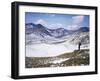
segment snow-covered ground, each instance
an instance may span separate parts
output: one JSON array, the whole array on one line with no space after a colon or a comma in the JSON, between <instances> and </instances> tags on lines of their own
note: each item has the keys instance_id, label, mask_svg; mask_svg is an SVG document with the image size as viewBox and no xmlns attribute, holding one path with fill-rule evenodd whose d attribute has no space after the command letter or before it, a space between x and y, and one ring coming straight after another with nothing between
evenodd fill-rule
<instances>
[{"instance_id":1,"label":"snow-covered ground","mask_svg":"<svg viewBox=\"0 0 100 81\"><path fill-rule=\"evenodd\" d=\"M61 62L66 61L70 59L71 58L64 58L66 59L61 59L55 60L51 63L57 64L58 63L63 63Z\"/></svg>"},{"instance_id":2,"label":"snow-covered ground","mask_svg":"<svg viewBox=\"0 0 100 81\"><path fill-rule=\"evenodd\" d=\"M26 56L29 57L47 57L58 56L58 55L66 53L71 52L78 49L78 46L77 45L73 45L66 42L58 44L48 44L44 43L38 44L26 45ZM87 47L83 47L85 48L81 48L84 49L89 48Z\"/></svg>"},{"instance_id":3,"label":"snow-covered ground","mask_svg":"<svg viewBox=\"0 0 100 81\"><path fill-rule=\"evenodd\" d=\"M75 49L69 49L69 46L67 47L61 44L57 44L56 45L54 44L50 44L52 45L48 44L47 44L43 43L45 44L41 44L27 45L26 48L26 56L29 57L43 57L56 56L64 53L73 51Z\"/></svg>"}]
</instances>

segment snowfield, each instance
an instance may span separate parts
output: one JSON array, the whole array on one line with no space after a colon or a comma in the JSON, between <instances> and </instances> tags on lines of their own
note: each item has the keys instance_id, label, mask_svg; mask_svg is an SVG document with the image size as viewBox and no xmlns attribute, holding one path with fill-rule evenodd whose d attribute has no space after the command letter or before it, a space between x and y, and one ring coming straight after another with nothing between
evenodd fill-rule
<instances>
[{"instance_id":1,"label":"snowfield","mask_svg":"<svg viewBox=\"0 0 100 81\"><path fill-rule=\"evenodd\" d=\"M73 51L78 49L78 45L72 45L67 42L63 42L65 43L55 44L47 44L43 43L39 44L27 45L26 46L26 56L29 57L49 57L58 56L58 55L70 52L74 52ZM88 46L84 46L82 49L90 48Z\"/></svg>"},{"instance_id":2,"label":"snowfield","mask_svg":"<svg viewBox=\"0 0 100 81\"><path fill-rule=\"evenodd\" d=\"M49 45L51 44L36 44L34 45L27 45L26 48L26 56L29 57L47 57L56 56L67 52L71 52L71 51L75 50L76 47L72 47L74 48L70 47L68 46L70 45L66 46L62 44L55 44L57 45L53 44Z\"/></svg>"}]
</instances>

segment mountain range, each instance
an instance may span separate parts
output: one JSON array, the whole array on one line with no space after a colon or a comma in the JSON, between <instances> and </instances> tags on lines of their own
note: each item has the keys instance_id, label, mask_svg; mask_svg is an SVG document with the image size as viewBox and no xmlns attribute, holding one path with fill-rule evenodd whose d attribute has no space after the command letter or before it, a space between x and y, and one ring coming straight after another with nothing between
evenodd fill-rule
<instances>
[{"instance_id":1,"label":"mountain range","mask_svg":"<svg viewBox=\"0 0 100 81\"><path fill-rule=\"evenodd\" d=\"M27 23L26 25L25 23L25 28L26 40L26 44L39 43L43 42L48 43L52 43L59 42L68 41L72 43L78 43L80 41L87 43L89 43L89 27L80 27L79 29L75 30L68 30L63 28L51 29L50 29L46 27L41 24Z\"/></svg>"}]
</instances>

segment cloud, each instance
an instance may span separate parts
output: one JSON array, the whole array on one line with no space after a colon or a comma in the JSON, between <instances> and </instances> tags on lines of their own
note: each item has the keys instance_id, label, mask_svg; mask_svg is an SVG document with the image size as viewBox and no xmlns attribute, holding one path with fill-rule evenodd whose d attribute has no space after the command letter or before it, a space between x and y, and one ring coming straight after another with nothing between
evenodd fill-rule
<instances>
[{"instance_id":1,"label":"cloud","mask_svg":"<svg viewBox=\"0 0 100 81\"><path fill-rule=\"evenodd\" d=\"M60 23L56 23L54 24L50 24L49 27L53 29L62 28L63 28L63 25Z\"/></svg>"},{"instance_id":2,"label":"cloud","mask_svg":"<svg viewBox=\"0 0 100 81\"><path fill-rule=\"evenodd\" d=\"M36 21L32 23L39 24L41 24L46 27L48 28L55 29L63 27L64 26L60 23L50 23L42 19L39 19Z\"/></svg>"},{"instance_id":3,"label":"cloud","mask_svg":"<svg viewBox=\"0 0 100 81\"><path fill-rule=\"evenodd\" d=\"M34 22L36 24L41 24L46 27L48 28L55 29L60 28L64 28L70 30L75 30L79 28L80 28L85 16L74 16L73 15L71 24L67 25L60 23L53 23L47 22L47 21L43 19L39 19ZM56 15L54 14L51 15L52 17Z\"/></svg>"},{"instance_id":4,"label":"cloud","mask_svg":"<svg viewBox=\"0 0 100 81\"><path fill-rule=\"evenodd\" d=\"M78 30L76 29L80 28L81 25L84 19L84 16L74 16L72 17L72 21L71 25L68 25L67 28L69 30Z\"/></svg>"},{"instance_id":5,"label":"cloud","mask_svg":"<svg viewBox=\"0 0 100 81\"><path fill-rule=\"evenodd\" d=\"M77 25L68 25L67 28L69 30L76 30L80 27Z\"/></svg>"},{"instance_id":6,"label":"cloud","mask_svg":"<svg viewBox=\"0 0 100 81\"><path fill-rule=\"evenodd\" d=\"M73 19L73 23L76 24L81 24L83 22L84 18L84 16L73 16L72 19Z\"/></svg>"},{"instance_id":7,"label":"cloud","mask_svg":"<svg viewBox=\"0 0 100 81\"><path fill-rule=\"evenodd\" d=\"M45 26L46 24L47 26L47 22L46 21L42 19L39 19L33 23L37 24L41 24Z\"/></svg>"}]
</instances>

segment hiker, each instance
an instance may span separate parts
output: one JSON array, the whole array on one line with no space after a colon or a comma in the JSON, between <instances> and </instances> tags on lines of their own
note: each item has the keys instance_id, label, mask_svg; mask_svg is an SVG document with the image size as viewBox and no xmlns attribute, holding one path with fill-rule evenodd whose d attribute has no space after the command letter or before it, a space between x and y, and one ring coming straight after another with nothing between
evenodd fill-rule
<instances>
[{"instance_id":1,"label":"hiker","mask_svg":"<svg viewBox=\"0 0 100 81\"><path fill-rule=\"evenodd\" d=\"M80 50L81 42L79 42L78 47L79 52Z\"/></svg>"}]
</instances>

